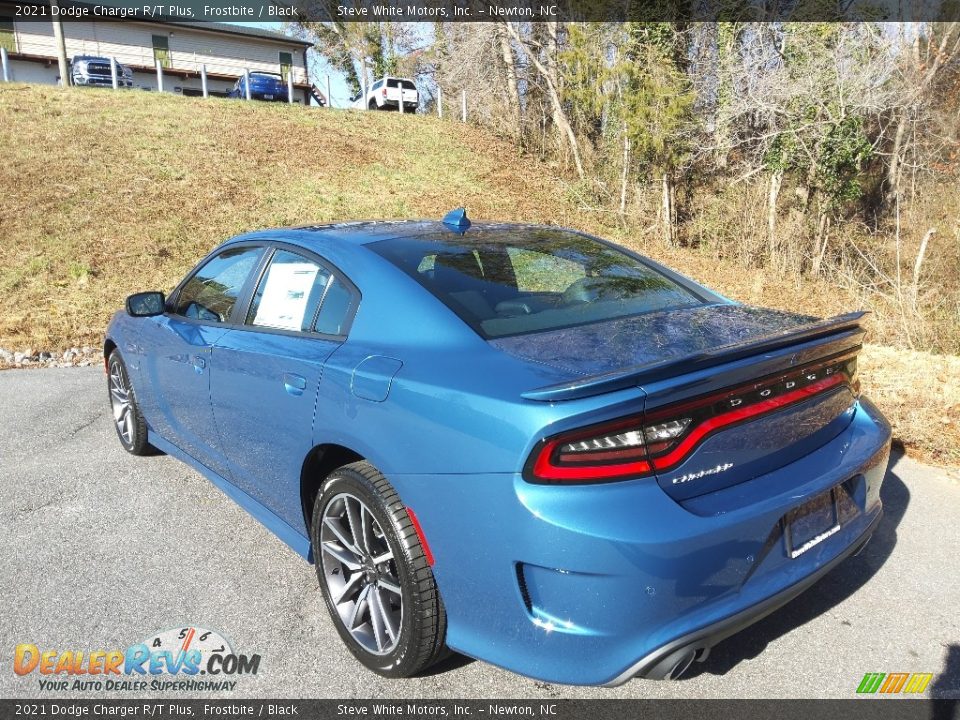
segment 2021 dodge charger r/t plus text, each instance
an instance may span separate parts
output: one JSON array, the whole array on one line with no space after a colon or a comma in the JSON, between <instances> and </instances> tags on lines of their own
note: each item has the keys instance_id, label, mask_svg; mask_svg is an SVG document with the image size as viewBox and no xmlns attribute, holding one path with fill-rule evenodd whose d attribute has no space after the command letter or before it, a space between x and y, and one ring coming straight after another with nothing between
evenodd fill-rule
<instances>
[{"instance_id":1,"label":"2021 dodge charger r/t plus text","mask_svg":"<svg viewBox=\"0 0 960 720\"><path fill-rule=\"evenodd\" d=\"M183 460L208 478L316 567L325 603L344 642L364 665L386 676L410 676L451 649L548 682L613 685L633 677L674 678L717 643L786 603L867 542L881 517L880 488L888 460L891 430L879 411L859 393L856 364L863 337L859 313L826 320L736 304L644 257L582 233L552 227L477 223L458 209L439 222L359 222L253 232L220 244L166 297L158 291L133 295L109 325L104 348L110 400L120 441L134 455L157 449Z\"/></svg>"}]
</instances>

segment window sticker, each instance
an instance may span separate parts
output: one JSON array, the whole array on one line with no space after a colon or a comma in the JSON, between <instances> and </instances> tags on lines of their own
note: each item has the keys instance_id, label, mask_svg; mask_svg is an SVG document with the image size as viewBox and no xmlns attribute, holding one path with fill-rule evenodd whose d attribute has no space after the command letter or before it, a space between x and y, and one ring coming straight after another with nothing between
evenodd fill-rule
<instances>
[{"instance_id":1,"label":"window sticker","mask_svg":"<svg viewBox=\"0 0 960 720\"><path fill-rule=\"evenodd\" d=\"M305 312L313 285L319 271L319 266L308 262L274 264L270 267L253 324L259 326L298 331L303 328Z\"/></svg>"}]
</instances>

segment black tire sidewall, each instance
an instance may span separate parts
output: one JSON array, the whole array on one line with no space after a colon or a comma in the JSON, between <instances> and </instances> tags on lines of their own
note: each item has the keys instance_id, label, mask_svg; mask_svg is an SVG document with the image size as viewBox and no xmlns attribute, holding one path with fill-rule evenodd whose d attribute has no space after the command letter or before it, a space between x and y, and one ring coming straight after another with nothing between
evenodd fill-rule
<instances>
[{"instance_id":1,"label":"black tire sidewall","mask_svg":"<svg viewBox=\"0 0 960 720\"><path fill-rule=\"evenodd\" d=\"M129 396L130 406L129 412L133 414L133 431L130 443L125 441L116 422L113 423L115 432L122 446L126 451L136 455L143 455L148 446L146 434L146 427L139 409L129 372L119 351L115 349L110 354L108 360L108 399L112 412L111 375L114 365L119 366Z\"/></svg>"},{"instance_id":2,"label":"black tire sidewall","mask_svg":"<svg viewBox=\"0 0 960 720\"><path fill-rule=\"evenodd\" d=\"M419 600L412 588L414 584L411 574L412 560L410 550L400 539L394 517L385 506L382 497L363 475L348 468L341 468L333 473L325 482L319 494L315 509L311 532L317 573L325 603L339 635L355 657L368 668L382 675L390 677L405 677L410 675L417 660L417 639L420 628ZM341 493L348 493L360 499L372 513L383 530L390 548L394 555L400 585L403 608L399 640L396 649L384 655L374 655L358 644L343 623L329 593L324 576L319 535L324 511L331 500Z\"/></svg>"}]
</instances>

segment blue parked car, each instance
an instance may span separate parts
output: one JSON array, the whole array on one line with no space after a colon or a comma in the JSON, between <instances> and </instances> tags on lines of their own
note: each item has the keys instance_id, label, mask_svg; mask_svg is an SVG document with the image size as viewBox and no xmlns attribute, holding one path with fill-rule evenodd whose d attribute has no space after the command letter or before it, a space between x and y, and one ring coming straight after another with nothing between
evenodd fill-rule
<instances>
[{"instance_id":1,"label":"blue parked car","mask_svg":"<svg viewBox=\"0 0 960 720\"><path fill-rule=\"evenodd\" d=\"M544 226L470 223L460 210L440 222L358 222L254 232L230 239L204 258L171 293L134 294L110 322L104 347L110 399L120 441L133 455L160 449L197 469L316 567L326 605L344 642L364 665L386 676L418 674L451 649L547 682L616 685L634 676L674 679L718 642L791 600L867 542L881 518L880 489L888 461L891 430L879 411L859 394L856 361L864 334L858 313L826 320L736 304L642 256L580 232Z\"/></svg>"},{"instance_id":2,"label":"blue parked car","mask_svg":"<svg viewBox=\"0 0 960 720\"><path fill-rule=\"evenodd\" d=\"M280 74L261 72L249 72L251 99L255 100L288 102L288 87ZM246 83L245 76L241 76L236 82L233 88L227 93L228 98L246 99Z\"/></svg>"}]
</instances>

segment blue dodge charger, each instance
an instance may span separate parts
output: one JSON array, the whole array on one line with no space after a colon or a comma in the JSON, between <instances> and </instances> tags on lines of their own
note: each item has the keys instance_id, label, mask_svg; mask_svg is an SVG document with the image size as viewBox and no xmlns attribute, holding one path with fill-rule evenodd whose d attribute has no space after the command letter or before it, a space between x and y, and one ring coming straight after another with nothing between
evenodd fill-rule
<instances>
[{"instance_id":1,"label":"blue dodge charger","mask_svg":"<svg viewBox=\"0 0 960 720\"><path fill-rule=\"evenodd\" d=\"M386 677L412 676L454 650L539 679L570 684L617 684L633 677L676 678L717 643L788 602L868 541L881 516L880 490L890 449L890 425L859 392L857 357L864 334L858 313L825 320L734 303L646 258L584 233L547 226L471 223L460 209L438 222L357 222L254 232L230 239L201 261L167 297L158 292L133 294L108 326L104 348L110 399L120 442L131 453L167 452L201 472L315 567L326 605L342 639L362 664Z\"/></svg>"}]
</instances>

